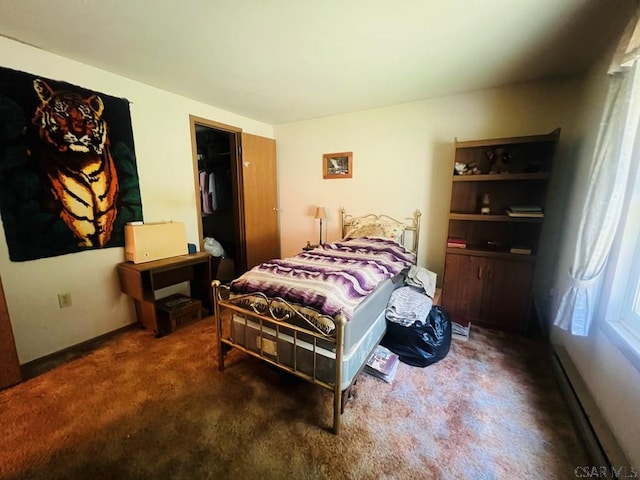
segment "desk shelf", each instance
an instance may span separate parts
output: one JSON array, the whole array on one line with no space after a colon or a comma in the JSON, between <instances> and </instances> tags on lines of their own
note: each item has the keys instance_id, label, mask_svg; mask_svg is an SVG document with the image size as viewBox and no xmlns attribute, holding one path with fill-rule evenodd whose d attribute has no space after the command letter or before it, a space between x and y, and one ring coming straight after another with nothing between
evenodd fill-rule
<instances>
[{"instance_id":1,"label":"desk shelf","mask_svg":"<svg viewBox=\"0 0 640 480\"><path fill-rule=\"evenodd\" d=\"M132 297L135 304L138 321L157 336L161 336L162 333L159 328L155 303L157 299L154 293L159 289L185 282L189 282L190 290L190 296L201 301L204 308L212 311L213 306L211 285L212 275L211 270L212 257L210 253L201 252L192 254L184 255L148 262L135 264L131 262L125 262L118 264L117 268L119 280L122 292Z\"/></svg>"}]
</instances>

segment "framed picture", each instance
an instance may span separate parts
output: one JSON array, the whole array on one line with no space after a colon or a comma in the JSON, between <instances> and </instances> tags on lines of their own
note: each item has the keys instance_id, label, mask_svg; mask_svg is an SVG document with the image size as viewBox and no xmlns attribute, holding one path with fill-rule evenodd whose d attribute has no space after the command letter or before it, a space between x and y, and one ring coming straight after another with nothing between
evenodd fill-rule
<instances>
[{"instance_id":1,"label":"framed picture","mask_svg":"<svg viewBox=\"0 0 640 480\"><path fill-rule=\"evenodd\" d=\"M343 152L339 153L323 154L323 178L328 179L351 178L353 169L353 157L352 152Z\"/></svg>"}]
</instances>

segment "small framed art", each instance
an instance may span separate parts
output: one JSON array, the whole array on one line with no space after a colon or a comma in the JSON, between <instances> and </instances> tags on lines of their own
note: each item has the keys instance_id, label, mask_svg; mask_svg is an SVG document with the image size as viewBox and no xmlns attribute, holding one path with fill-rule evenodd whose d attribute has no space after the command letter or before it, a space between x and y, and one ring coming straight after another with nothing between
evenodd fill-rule
<instances>
[{"instance_id":1,"label":"small framed art","mask_svg":"<svg viewBox=\"0 0 640 480\"><path fill-rule=\"evenodd\" d=\"M353 156L352 152L343 152L339 153L323 154L323 178L326 179L351 178L353 169Z\"/></svg>"}]
</instances>

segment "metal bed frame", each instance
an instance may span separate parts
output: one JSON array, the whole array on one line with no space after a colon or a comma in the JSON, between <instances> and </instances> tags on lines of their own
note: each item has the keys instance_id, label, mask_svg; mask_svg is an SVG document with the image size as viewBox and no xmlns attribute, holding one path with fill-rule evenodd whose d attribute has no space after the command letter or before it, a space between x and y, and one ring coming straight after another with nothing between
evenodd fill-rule
<instances>
[{"instance_id":1,"label":"metal bed frame","mask_svg":"<svg viewBox=\"0 0 640 480\"><path fill-rule=\"evenodd\" d=\"M212 283L213 292L214 312L217 324L218 348L218 369L223 372L225 355L232 347L318 386L333 391L333 419L332 430L334 434L339 434L342 414L351 390L373 349L368 353L356 374L351 378L347 387L342 390L345 330L347 323L346 317L341 313L333 317L319 314L314 321L305 312L305 307L293 305L281 298L270 298L260 293L232 296L229 287L214 279ZM340 213L341 230L343 238L352 224L358 221L377 221L392 222L403 226L401 244L405 241L405 232L412 232L411 247L406 247L417 254L421 213L418 209L412 217L403 222L388 216L370 214L357 217L346 215L342 207ZM334 373L330 382L319 378L317 361L321 344L324 351L330 345L329 349L335 353ZM310 344L313 358L313 365L310 373L302 371L297 362L298 345L302 343ZM278 341L285 337L293 345L293 365L289 365L284 362L277 347ZM258 326L259 337L254 351L248 347L247 334L250 322ZM233 329L234 317L244 328L244 343L225 335ZM275 337L275 341L266 337ZM228 321L228 328L223 329ZM378 338L376 346L382 338Z\"/></svg>"}]
</instances>

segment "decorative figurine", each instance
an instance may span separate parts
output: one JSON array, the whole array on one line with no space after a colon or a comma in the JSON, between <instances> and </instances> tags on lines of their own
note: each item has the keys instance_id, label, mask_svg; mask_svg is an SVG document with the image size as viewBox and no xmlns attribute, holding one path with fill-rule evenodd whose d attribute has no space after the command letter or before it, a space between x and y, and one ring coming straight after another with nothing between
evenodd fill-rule
<instances>
[{"instance_id":1,"label":"decorative figurine","mask_svg":"<svg viewBox=\"0 0 640 480\"><path fill-rule=\"evenodd\" d=\"M487 151L486 154L487 157L490 161L490 165L489 174L509 173L509 165L511 158L511 154L505 149L500 147L496 147L495 149Z\"/></svg>"},{"instance_id":2,"label":"decorative figurine","mask_svg":"<svg viewBox=\"0 0 640 480\"><path fill-rule=\"evenodd\" d=\"M467 165L465 163L459 162L455 162L454 168L455 174L460 175L464 175L467 169Z\"/></svg>"},{"instance_id":3,"label":"decorative figurine","mask_svg":"<svg viewBox=\"0 0 640 480\"><path fill-rule=\"evenodd\" d=\"M486 215L490 214L491 213L490 206L490 198L488 194L484 194L482 198L482 201L481 214Z\"/></svg>"}]
</instances>

